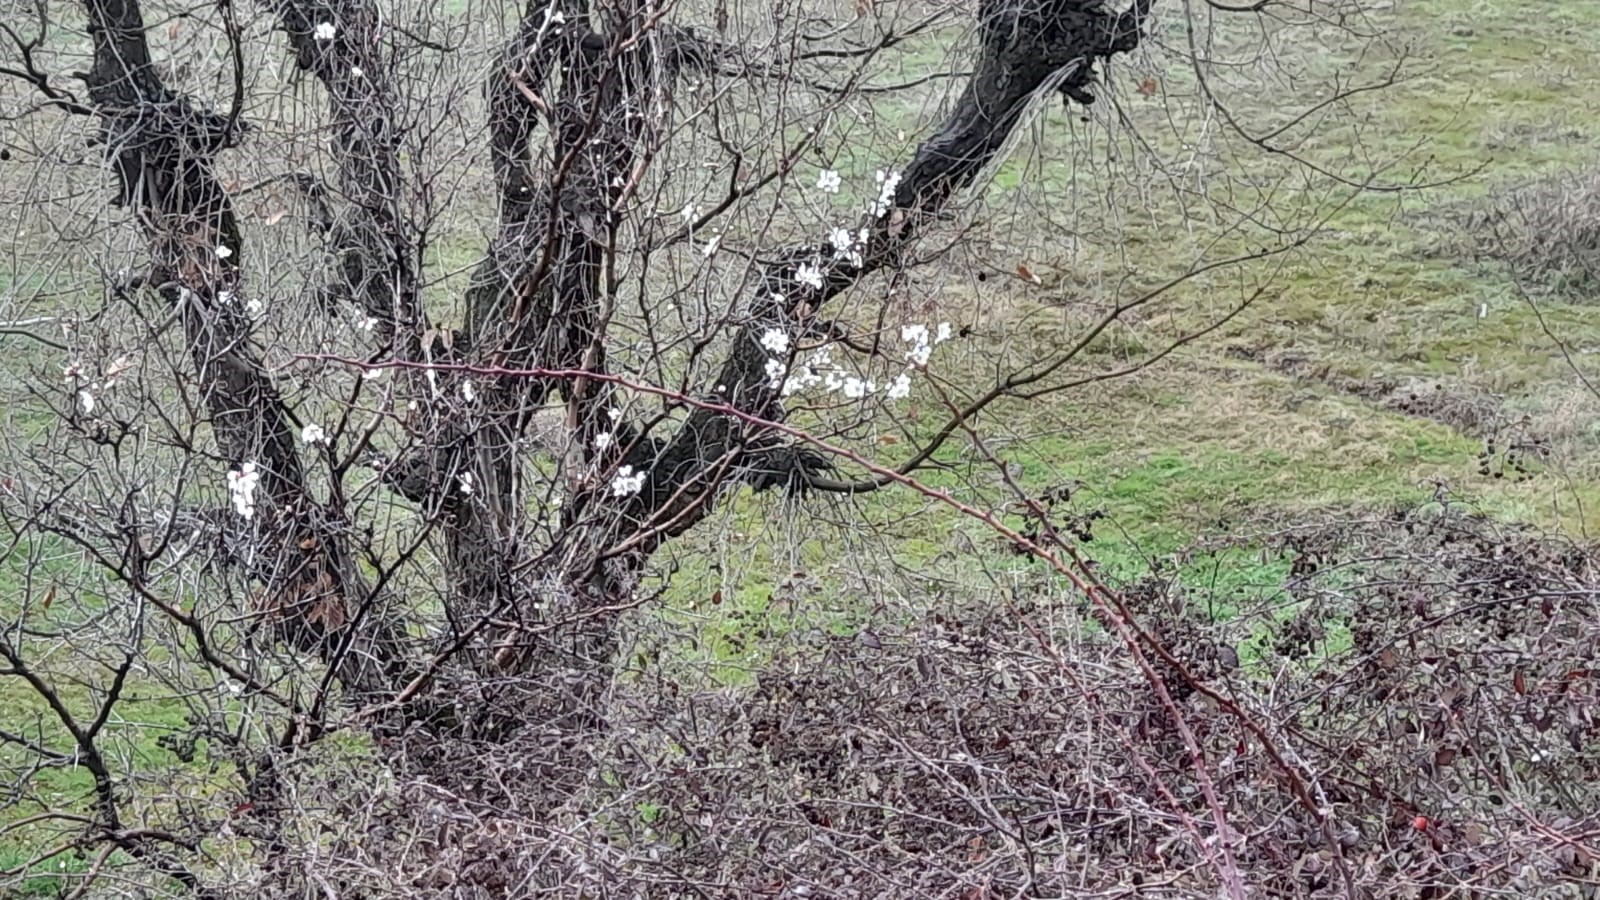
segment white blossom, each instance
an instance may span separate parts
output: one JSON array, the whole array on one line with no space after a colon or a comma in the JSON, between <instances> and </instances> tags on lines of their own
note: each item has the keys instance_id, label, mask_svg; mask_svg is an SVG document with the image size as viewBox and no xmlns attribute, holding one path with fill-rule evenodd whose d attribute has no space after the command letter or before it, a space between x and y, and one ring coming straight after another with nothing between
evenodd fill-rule
<instances>
[{"instance_id":1,"label":"white blossom","mask_svg":"<svg viewBox=\"0 0 1600 900\"><path fill-rule=\"evenodd\" d=\"M375 380L381 378L384 372L383 368L374 368L365 368L361 374L361 378L365 380Z\"/></svg>"},{"instance_id":2,"label":"white blossom","mask_svg":"<svg viewBox=\"0 0 1600 900\"><path fill-rule=\"evenodd\" d=\"M317 423L308 423L301 430L301 439L304 443L309 444L321 443L326 441L326 434L323 428Z\"/></svg>"},{"instance_id":3,"label":"white blossom","mask_svg":"<svg viewBox=\"0 0 1600 900\"><path fill-rule=\"evenodd\" d=\"M876 217L883 217L892 207L895 193L902 176L898 171L891 171L879 170L876 174L876 180L879 186L879 193L871 206L871 213Z\"/></svg>"},{"instance_id":4,"label":"white blossom","mask_svg":"<svg viewBox=\"0 0 1600 900\"><path fill-rule=\"evenodd\" d=\"M849 261L853 265L860 266L863 258L857 247L856 235L853 235L849 229L840 227L831 228L830 237L830 242L833 246L835 259L841 259Z\"/></svg>"},{"instance_id":5,"label":"white blossom","mask_svg":"<svg viewBox=\"0 0 1600 900\"><path fill-rule=\"evenodd\" d=\"M717 252L720 242L720 236L716 236L707 241L702 250L702 255L708 258Z\"/></svg>"},{"instance_id":6,"label":"white blossom","mask_svg":"<svg viewBox=\"0 0 1600 900\"><path fill-rule=\"evenodd\" d=\"M952 335L952 328L950 322L941 322L937 328L937 332L934 343L941 343L950 339Z\"/></svg>"},{"instance_id":7,"label":"white blossom","mask_svg":"<svg viewBox=\"0 0 1600 900\"><path fill-rule=\"evenodd\" d=\"M232 254L232 250L225 245L219 244L215 249L216 256L220 259L228 259Z\"/></svg>"},{"instance_id":8,"label":"white blossom","mask_svg":"<svg viewBox=\"0 0 1600 900\"><path fill-rule=\"evenodd\" d=\"M369 333L372 332L377 323L377 319L368 315L360 321L357 326L359 330Z\"/></svg>"},{"instance_id":9,"label":"white blossom","mask_svg":"<svg viewBox=\"0 0 1600 900\"><path fill-rule=\"evenodd\" d=\"M462 472L458 474L457 479L461 492L468 495L473 494L473 480L471 472Z\"/></svg>"},{"instance_id":10,"label":"white blossom","mask_svg":"<svg viewBox=\"0 0 1600 900\"><path fill-rule=\"evenodd\" d=\"M619 468L611 483L612 495L616 497L624 497L636 494L642 489L646 474L642 472L635 473L632 466L625 465Z\"/></svg>"},{"instance_id":11,"label":"white blossom","mask_svg":"<svg viewBox=\"0 0 1600 900\"><path fill-rule=\"evenodd\" d=\"M314 33L314 37L320 41L331 41L336 36L337 32L336 26L331 22L320 22L315 26Z\"/></svg>"},{"instance_id":12,"label":"white blossom","mask_svg":"<svg viewBox=\"0 0 1600 900\"><path fill-rule=\"evenodd\" d=\"M902 340L911 345L911 349L907 351L906 358L916 366L926 366L931 356L933 343L930 339L930 335L928 327L922 324L903 325L901 331ZM941 333L948 335L948 322Z\"/></svg>"},{"instance_id":13,"label":"white blossom","mask_svg":"<svg viewBox=\"0 0 1600 900\"><path fill-rule=\"evenodd\" d=\"M859 399L874 391L875 385L870 381L861 379L855 376L849 376L843 380L843 393L845 397L852 399Z\"/></svg>"},{"instance_id":14,"label":"white blossom","mask_svg":"<svg viewBox=\"0 0 1600 900\"><path fill-rule=\"evenodd\" d=\"M264 306L260 300L252 297L250 300L246 301L245 308L246 314L252 318L260 318L264 312Z\"/></svg>"},{"instance_id":15,"label":"white blossom","mask_svg":"<svg viewBox=\"0 0 1600 900\"><path fill-rule=\"evenodd\" d=\"M783 395L787 396L809 388L821 382L823 379L814 366L808 364L797 368L784 383L782 391Z\"/></svg>"},{"instance_id":16,"label":"white blossom","mask_svg":"<svg viewBox=\"0 0 1600 900\"><path fill-rule=\"evenodd\" d=\"M786 354L790 347L790 340L787 332L780 328L774 327L766 330L760 339L761 345L771 353L775 355Z\"/></svg>"},{"instance_id":17,"label":"white blossom","mask_svg":"<svg viewBox=\"0 0 1600 900\"><path fill-rule=\"evenodd\" d=\"M475 388L470 380L464 380L460 386L460 392L463 399L468 403L475 403L477 396Z\"/></svg>"},{"instance_id":18,"label":"white blossom","mask_svg":"<svg viewBox=\"0 0 1600 900\"><path fill-rule=\"evenodd\" d=\"M237 470L230 470L227 474L228 489L233 507L236 513L247 520L253 518L255 504L254 495L260 479L255 462L246 462Z\"/></svg>"},{"instance_id":19,"label":"white blossom","mask_svg":"<svg viewBox=\"0 0 1600 900\"><path fill-rule=\"evenodd\" d=\"M593 442L594 446L597 451L603 451L610 447L613 441L613 436L611 432L601 432L596 435Z\"/></svg>"},{"instance_id":20,"label":"white blossom","mask_svg":"<svg viewBox=\"0 0 1600 900\"><path fill-rule=\"evenodd\" d=\"M802 263L797 269L795 276L796 281L801 284L810 287L814 290L821 290L824 283L823 273L819 267L811 263Z\"/></svg>"},{"instance_id":21,"label":"white blossom","mask_svg":"<svg viewBox=\"0 0 1600 900\"><path fill-rule=\"evenodd\" d=\"M769 358L765 365L765 373L771 386L776 388L783 385L787 372L787 366L782 360L775 358Z\"/></svg>"},{"instance_id":22,"label":"white blossom","mask_svg":"<svg viewBox=\"0 0 1600 900\"><path fill-rule=\"evenodd\" d=\"M886 389L885 395L892 400L898 400L907 397L910 392L911 379L909 373L901 372Z\"/></svg>"},{"instance_id":23,"label":"white blossom","mask_svg":"<svg viewBox=\"0 0 1600 900\"><path fill-rule=\"evenodd\" d=\"M361 78L364 76L364 72L360 66L352 66L349 73L355 78Z\"/></svg>"},{"instance_id":24,"label":"white blossom","mask_svg":"<svg viewBox=\"0 0 1600 900\"><path fill-rule=\"evenodd\" d=\"M842 183L842 179L840 174L837 170L829 169L825 169L819 175L817 185L818 189L826 193L833 194L838 192Z\"/></svg>"},{"instance_id":25,"label":"white blossom","mask_svg":"<svg viewBox=\"0 0 1600 900\"><path fill-rule=\"evenodd\" d=\"M77 398L85 414L92 414L96 403L96 399L93 393L88 389L80 389L77 393Z\"/></svg>"},{"instance_id":26,"label":"white blossom","mask_svg":"<svg viewBox=\"0 0 1600 900\"><path fill-rule=\"evenodd\" d=\"M694 222L698 216L699 210L697 204L689 201L682 209L680 215L686 224Z\"/></svg>"}]
</instances>

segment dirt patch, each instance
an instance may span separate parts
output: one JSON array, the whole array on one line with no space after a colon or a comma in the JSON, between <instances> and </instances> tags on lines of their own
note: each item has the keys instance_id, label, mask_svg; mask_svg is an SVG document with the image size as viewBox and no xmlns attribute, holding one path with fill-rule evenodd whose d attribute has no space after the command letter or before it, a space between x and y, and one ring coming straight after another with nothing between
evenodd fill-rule
<instances>
[{"instance_id":1,"label":"dirt patch","mask_svg":"<svg viewBox=\"0 0 1600 900\"><path fill-rule=\"evenodd\" d=\"M1504 426L1503 403L1499 398L1454 379L1423 378L1402 378L1375 400L1381 406L1392 411L1437 422L1469 435L1482 437L1494 434Z\"/></svg>"}]
</instances>

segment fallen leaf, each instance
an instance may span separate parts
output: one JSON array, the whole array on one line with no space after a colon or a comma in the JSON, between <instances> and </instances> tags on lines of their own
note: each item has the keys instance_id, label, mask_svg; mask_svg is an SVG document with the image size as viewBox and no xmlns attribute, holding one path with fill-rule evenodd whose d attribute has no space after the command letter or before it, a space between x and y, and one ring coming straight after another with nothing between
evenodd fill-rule
<instances>
[{"instance_id":1,"label":"fallen leaf","mask_svg":"<svg viewBox=\"0 0 1600 900\"><path fill-rule=\"evenodd\" d=\"M1158 84L1155 78L1151 77L1145 77L1139 84L1137 88L1137 92L1142 95L1148 97L1154 96L1158 91Z\"/></svg>"},{"instance_id":2,"label":"fallen leaf","mask_svg":"<svg viewBox=\"0 0 1600 900\"><path fill-rule=\"evenodd\" d=\"M1017 264L1016 271L1019 277L1036 284L1040 283L1040 279L1024 264Z\"/></svg>"},{"instance_id":3,"label":"fallen leaf","mask_svg":"<svg viewBox=\"0 0 1600 900\"><path fill-rule=\"evenodd\" d=\"M269 226L276 225L286 217L289 210L281 208L269 213L265 218L265 225Z\"/></svg>"}]
</instances>

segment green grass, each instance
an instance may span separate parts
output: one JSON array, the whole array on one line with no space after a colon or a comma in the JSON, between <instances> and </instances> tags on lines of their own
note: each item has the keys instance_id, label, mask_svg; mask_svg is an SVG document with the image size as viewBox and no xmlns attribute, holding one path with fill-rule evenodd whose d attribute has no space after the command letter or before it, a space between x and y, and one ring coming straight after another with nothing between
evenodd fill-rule
<instances>
[{"instance_id":1,"label":"green grass","mask_svg":"<svg viewBox=\"0 0 1600 900\"><path fill-rule=\"evenodd\" d=\"M1331 216L1315 239L1272 278L1270 295L1225 328L1138 376L1032 402L1002 403L979 425L998 457L1019 467L1018 483L1031 493L1078 482L1073 510L1106 513L1087 551L1110 577L1131 576L1206 537L1263 530L1332 509L1371 509L1419 503L1446 489L1501 517L1586 534L1599 526L1600 441L1573 441L1522 481L1478 473L1483 434L1387 408L1349 385L1425 376L1499 399L1508 424L1527 414L1539 429L1584 390L1502 267L1475 263L1459 254L1458 211L1528 180L1597 165L1591 149L1600 126L1573 111L1600 104L1600 65L1581 37L1600 29L1600 7L1571 4L1530 12L1426 0L1401 4L1381 21L1410 46L1401 83L1352 100L1338 125L1296 149L1317 162L1359 176L1352 151L1379 162L1387 182L1443 181L1426 191L1361 194ZM941 315L988 324L976 355L1045 353L1072 340L1088 320L1069 308L1101 283L1081 271L1119 263L1103 246L1081 253L1078 269L1051 239L1012 234L1009 215L1026 216L1039 195L1094 197L1107 189L1104 166L1085 174L1067 115L1051 107L1038 146L1029 144L995 176L983 217L1044 280L1042 287L999 276L982 285L958 277L941 294ZM947 575L952 534L988 547L982 526L917 497L886 491L854 506L865 528L887 528L887 538L871 546L901 570ZM1213 258L1248 248L1249 234L1185 238L1178 230L1181 215L1204 211L1200 197L1156 192L1129 211L1110 239L1162 251L1136 256L1135 285L1153 284L1206 246ZM1219 276L1180 287L1157 315L1114 331L1091 349L1089 365L1134 358L1212 319L1240 293ZM1183 555L1176 578L1216 597L1246 587L1269 598L1282 582L1286 564L1246 548ZM724 606L704 627L744 633L771 616L766 583L717 572L680 570L672 595L684 604L724 587ZM959 439L940 457L958 468L928 473L925 480L971 502L1003 495L981 465L961 467L971 448ZM1589 309L1553 296L1539 299L1549 327L1576 348L1600 345L1600 322ZM791 512L745 498L730 516L735 531L764 555ZM1233 141L1227 151L1235 179L1203 188L1217 195L1282 169L1284 161ZM1164 151L1161 101L1130 92L1133 73L1113 71L1119 102ZM1245 122L1273 122L1294 93L1233 91L1228 103ZM1352 47L1300 46L1289 61L1323 77L1354 57ZM846 192L869 182L876 156L844 154L830 161L845 174ZM829 590L843 590L862 560L845 551L820 570ZM1282 192L1289 208L1327 211L1326 184ZM917 127L919 106L873 113L879 130ZM939 424L930 412L882 457L889 462ZM761 654L740 643L711 656L744 664ZM1303 360L1294 373L1252 361L1277 354ZM955 383L981 374L948 362L943 372ZM1180 94L1193 81L1178 71L1162 87ZM1081 214L1089 225L1111 220L1092 209ZM999 552L981 566L1011 566Z\"/></svg>"}]
</instances>

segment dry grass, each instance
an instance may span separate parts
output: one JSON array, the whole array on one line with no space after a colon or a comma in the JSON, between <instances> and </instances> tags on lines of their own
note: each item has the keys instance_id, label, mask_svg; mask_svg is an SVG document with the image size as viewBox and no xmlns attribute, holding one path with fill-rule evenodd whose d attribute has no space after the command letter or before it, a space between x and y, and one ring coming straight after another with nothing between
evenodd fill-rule
<instances>
[{"instance_id":1,"label":"dry grass","mask_svg":"<svg viewBox=\"0 0 1600 900\"><path fill-rule=\"evenodd\" d=\"M1600 170L1553 176L1514 188L1467 218L1466 231L1479 254L1508 263L1520 275L1568 299L1600 303Z\"/></svg>"}]
</instances>

